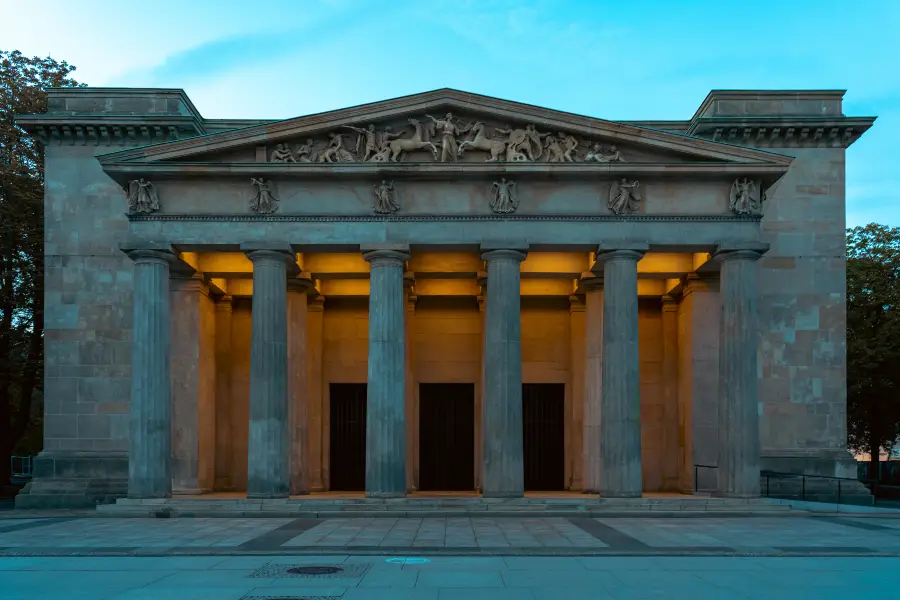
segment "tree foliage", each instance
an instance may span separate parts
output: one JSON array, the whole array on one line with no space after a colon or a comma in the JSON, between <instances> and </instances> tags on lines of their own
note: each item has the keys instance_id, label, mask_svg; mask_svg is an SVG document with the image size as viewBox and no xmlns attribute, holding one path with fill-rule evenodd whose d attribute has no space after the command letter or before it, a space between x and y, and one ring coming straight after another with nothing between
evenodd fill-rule
<instances>
[{"instance_id":1,"label":"tree foliage","mask_svg":"<svg viewBox=\"0 0 900 600\"><path fill-rule=\"evenodd\" d=\"M47 112L47 98L44 88L80 86L68 76L76 67L49 58L27 57L17 51L0 51L0 488L8 482L9 456L36 417L35 398L40 396L43 360L43 188L44 174L42 148L14 121L15 115Z\"/></svg>"},{"instance_id":2,"label":"tree foliage","mask_svg":"<svg viewBox=\"0 0 900 600\"><path fill-rule=\"evenodd\" d=\"M876 477L879 449L892 447L900 432L900 229L872 223L866 226L849 229L847 233L847 363L848 385L848 434L851 448L871 454L873 467L870 471L870 478Z\"/></svg>"}]
</instances>

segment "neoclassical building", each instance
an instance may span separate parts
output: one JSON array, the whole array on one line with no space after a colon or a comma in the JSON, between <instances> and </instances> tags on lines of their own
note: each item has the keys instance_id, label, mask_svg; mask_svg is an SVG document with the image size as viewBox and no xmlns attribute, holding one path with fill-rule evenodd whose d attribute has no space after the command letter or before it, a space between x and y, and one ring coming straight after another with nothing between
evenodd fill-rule
<instances>
[{"instance_id":1,"label":"neoclassical building","mask_svg":"<svg viewBox=\"0 0 900 600\"><path fill-rule=\"evenodd\" d=\"M530 491L574 490L625 499L656 491L752 497L760 494L760 470L856 477L846 445L845 298L845 151L875 120L842 114L842 91L712 91L688 121L614 122L446 89L281 121L204 119L181 89L50 89L48 113L16 119L46 147L45 445L18 506L88 506L118 497L149 498L228 491L266 499L333 490L386 498L421 492L479 492L486 497L518 497Z\"/></svg>"}]
</instances>

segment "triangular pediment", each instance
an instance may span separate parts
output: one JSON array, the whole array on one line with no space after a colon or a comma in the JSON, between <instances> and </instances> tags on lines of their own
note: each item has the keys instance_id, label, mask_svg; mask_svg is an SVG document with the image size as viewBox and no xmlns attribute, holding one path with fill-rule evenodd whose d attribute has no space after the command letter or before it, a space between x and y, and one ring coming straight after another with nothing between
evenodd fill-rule
<instances>
[{"instance_id":1,"label":"triangular pediment","mask_svg":"<svg viewBox=\"0 0 900 600\"><path fill-rule=\"evenodd\" d=\"M679 134L614 122L448 89L440 90L198 137L106 154L97 158L105 165L128 163L197 163L214 164L277 163L302 168L310 163L412 162L463 162L468 163L503 162L615 164L727 163L787 168L792 158L778 154ZM374 135L365 134L370 128Z\"/></svg>"}]
</instances>

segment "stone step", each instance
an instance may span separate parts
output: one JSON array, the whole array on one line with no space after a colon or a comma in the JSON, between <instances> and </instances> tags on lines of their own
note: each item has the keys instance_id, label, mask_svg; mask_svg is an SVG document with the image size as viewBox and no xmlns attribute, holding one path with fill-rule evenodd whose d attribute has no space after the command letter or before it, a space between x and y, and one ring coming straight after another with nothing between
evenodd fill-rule
<instances>
[{"instance_id":1,"label":"stone step","mask_svg":"<svg viewBox=\"0 0 900 600\"><path fill-rule=\"evenodd\" d=\"M235 516L332 518L339 517L451 517L455 516L490 517L551 517L635 515L652 516L681 515L741 515L798 513L787 505L770 503L760 499L668 498L609 499L603 498L584 498L579 501L559 502L541 498L497 499L467 499L461 502L457 499L411 498L385 500L377 499L331 500L289 499L255 500L240 499L119 499L115 504L99 505L96 512L102 516Z\"/></svg>"}]
</instances>

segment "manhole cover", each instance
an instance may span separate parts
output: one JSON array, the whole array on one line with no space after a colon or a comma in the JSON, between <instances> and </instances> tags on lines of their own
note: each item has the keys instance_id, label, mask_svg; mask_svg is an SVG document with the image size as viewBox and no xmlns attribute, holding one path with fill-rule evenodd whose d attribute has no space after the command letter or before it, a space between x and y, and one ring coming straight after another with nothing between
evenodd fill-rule
<instances>
[{"instance_id":1,"label":"manhole cover","mask_svg":"<svg viewBox=\"0 0 900 600\"><path fill-rule=\"evenodd\" d=\"M343 568L336 566L300 566L287 569L288 573L296 575L312 576L321 575L331 575L339 573L343 571Z\"/></svg>"}]
</instances>

